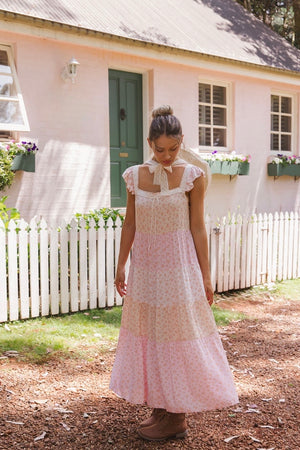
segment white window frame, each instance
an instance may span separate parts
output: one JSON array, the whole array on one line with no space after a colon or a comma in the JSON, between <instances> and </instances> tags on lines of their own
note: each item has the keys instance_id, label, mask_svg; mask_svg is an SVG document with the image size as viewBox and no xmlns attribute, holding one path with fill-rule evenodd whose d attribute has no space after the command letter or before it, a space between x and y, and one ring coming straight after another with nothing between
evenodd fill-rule
<instances>
[{"instance_id":1,"label":"white window frame","mask_svg":"<svg viewBox=\"0 0 300 450\"><path fill-rule=\"evenodd\" d=\"M198 100L198 148L200 152L210 152L216 150L219 152L230 152L232 149L232 84L227 82L217 80L207 79L199 79L198 82L198 93L197 91ZM211 86L211 87L216 86L225 87L226 91L226 126L215 126L215 128L222 128L226 129L226 146L207 146L199 144L199 130L200 126L204 126L212 129L214 128L213 124L208 125L200 124L199 121L199 104L200 106L199 97L199 84L207 84ZM209 107L213 108L213 106L220 107L220 105L215 105L211 102Z\"/></svg>"},{"instance_id":2,"label":"white window frame","mask_svg":"<svg viewBox=\"0 0 300 450\"><path fill-rule=\"evenodd\" d=\"M297 143L297 119L296 115L297 107L297 96L295 92L292 92L272 90L270 94L270 126L269 137L270 135L269 149L272 155L277 154L289 155L298 154ZM285 150L271 150L271 134L275 132L271 130L272 125L271 116L272 116L271 105L271 96L275 96L291 98L291 151ZM279 111L279 117L281 117L281 111Z\"/></svg>"},{"instance_id":3,"label":"white window frame","mask_svg":"<svg viewBox=\"0 0 300 450\"><path fill-rule=\"evenodd\" d=\"M0 96L0 101L10 101L17 102L19 105L22 118L23 124L6 123L0 122L0 131L6 131L10 134L10 132L23 131L30 131L30 129L27 116L24 102L20 87L16 69L13 56L12 48L7 45L0 45L0 50L5 51L8 56L8 62L11 69L11 73L16 91L16 95L10 96Z\"/></svg>"}]
</instances>

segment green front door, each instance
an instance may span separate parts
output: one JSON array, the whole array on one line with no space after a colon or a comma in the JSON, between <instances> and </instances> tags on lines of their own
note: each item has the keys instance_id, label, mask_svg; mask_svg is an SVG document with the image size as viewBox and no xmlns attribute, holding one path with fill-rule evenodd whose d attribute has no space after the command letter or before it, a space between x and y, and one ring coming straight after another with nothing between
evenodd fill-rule
<instances>
[{"instance_id":1,"label":"green front door","mask_svg":"<svg viewBox=\"0 0 300 450\"><path fill-rule=\"evenodd\" d=\"M127 167L138 164L143 163L143 140L142 129L143 125L142 118L142 77L140 74L111 70L109 72L109 106L110 128L110 164L111 196L111 207L121 207L126 206L126 189L125 184L122 178L122 174Z\"/></svg>"}]
</instances>

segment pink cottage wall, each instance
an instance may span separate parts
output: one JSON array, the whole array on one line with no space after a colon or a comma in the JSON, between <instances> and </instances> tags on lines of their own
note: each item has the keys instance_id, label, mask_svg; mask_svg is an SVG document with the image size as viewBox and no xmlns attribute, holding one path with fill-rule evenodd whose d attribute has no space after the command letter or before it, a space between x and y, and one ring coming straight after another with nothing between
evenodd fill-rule
<instances>
[{"instance_id":1,"label":"pink cottage wall","mask_svg":"<svg viewBox=\"0 0 300 450\"><path fill-rule=\"evenodd\" d=\"M0 32L0 43L13 44L18 74L31 128L30 132L20 134L20 138L35 139L40 149L35 173L17 172L13 185L8 191L9 205L18 207L24 218L29 221L35 215L45 217L48 222L60 223L62 219L69 220L74 212L86 212L92 209L110 205L109 142L108 81L108 68L143 73L144 133L144 158L149 156L146 141L151 109L161 104L171 104L176 114L182 121L186 145L196 149L198 144L198 81L228 82L230 95L230 126L232 133L229 149L238 153L251 154L252 158L249 176L234 177L231 181L228 176L214 175L206 200L206 211L212 215L220 217L229 211L245 213L299 210L300 194L300 182L286 176L276 180L267 176L267 160L269 156L270 96L272 90L297 93L297 125L299 130L299 86L263 80L248 76L235 74L237 66L232 66L232 73L222 71L222 67L211 69L190 65L182 58L182 64L138 56L119 53L90 46L82 46L24 35ZM60 76L63 66L74 55L80 64L75 84L63 81ZM297 136L297 149L295 153L299 154L299 136Z\"/></svg>"},{"instance_id":2,"label":"pink cottage wall","mask_svg":"<svg viewBox=\"0 0 300 450\"><path fill-rule=\"evenodd\" d=\"M270 81L235 74L233 65L233 74L228 74L211 70L201 70L182 67L176 68L169 66L155 73L154 104L169 103L173 105L176 113L181 119L185 136L184 140L186 145L196 149L198 145L198 83L208 81L212 83L228 83L230 111L230 126L232 130L232 134L229 144L229 150L246 155L251 155L250 175L233 177L218 175L212 175L212 182L206 197L206 211L214 217L219 217L229 212L246 214L282 211L300 211L300 180L285 176L275 180L267 175L267 162L272 153L270 149L270 94L277 91L283 94L295 93L295 121L294 126L296 130L300 129L300 112L299 107L300 85L274 82L270 73ZM298 130L295 141L294 153L300 155L300 138Z\"/></svg>"},{"instance_id":3,"label":"pink cottage wall","mask_svg":"<svg viewBox=\"0 0 300 450\"><path fill-rule=\"evenodd\" d=\"M4 43L13 43L18 75L25 103L31 130L20 134L20 139L34 139L38 143L39 151L36 157L36 173L17 172L12 187L8 190L9 204L17 207L25 219L29 220L35 215L44 217L50 223L59 223L63 218L69 220L74 212L85 212L92 208L98 208L102 206L109 206L110 199L109 184L109 134L107 68L97 50L73 46L49 40L8 34L3 37L1 33L0 40ZM81 62L76 83L72 84L70 80L62 81L61 72L65 64L73 55Z\"/></svg>"}]
</instances>

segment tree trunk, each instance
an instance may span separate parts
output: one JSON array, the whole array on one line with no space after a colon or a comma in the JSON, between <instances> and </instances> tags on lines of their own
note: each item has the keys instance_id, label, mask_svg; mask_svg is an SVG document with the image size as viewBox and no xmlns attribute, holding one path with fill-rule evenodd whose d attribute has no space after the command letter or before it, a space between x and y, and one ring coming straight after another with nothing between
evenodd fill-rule
<instances>
[{"instance_id":1,"label":"tree trunk","mask_svg":"<svg viewBox=\"0 0 300 450\"><path fill-rule=\"evenodd\" d=\"M293 0L293 6L294 14L295 26L294 31L295 29L295 40L294 45L298 48L300 48L300 0Z\"/></svg>"},{"instance_id":2,"label":"tree trunk","mask_svg":"<svg viewBox=\"0 0 300 450\"><path fill-rule=\"evenodd\" d=\"M252 0L244 0L244 5L245 9L246 9L250 12L252 12L251 1Z\"/></svg>"}]
</instances>

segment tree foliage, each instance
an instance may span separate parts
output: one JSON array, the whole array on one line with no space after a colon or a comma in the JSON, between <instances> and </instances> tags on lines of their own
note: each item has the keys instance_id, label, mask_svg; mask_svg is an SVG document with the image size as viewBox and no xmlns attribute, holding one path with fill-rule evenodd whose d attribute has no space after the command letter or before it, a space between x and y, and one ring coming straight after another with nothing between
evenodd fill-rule
<instances>
[{"instance_id":1,"label":"tree foliage","mask_svg":"<svg viewBox=\"0 0 300 450\"><path fill-rule=\"evenodd\" d=\"M298 48L300 48L300 0L235 0L261 20L268 26L289 41Z\"/></svg>"}]
</instances>

